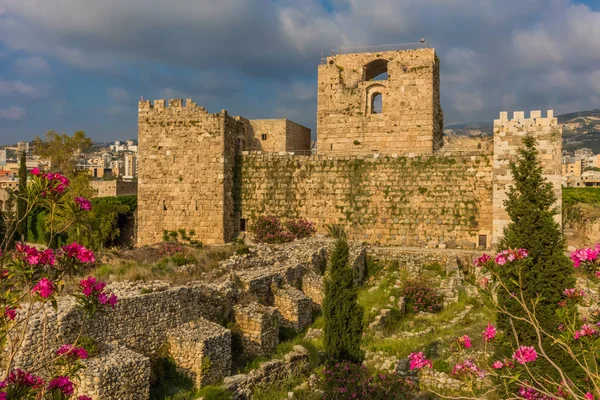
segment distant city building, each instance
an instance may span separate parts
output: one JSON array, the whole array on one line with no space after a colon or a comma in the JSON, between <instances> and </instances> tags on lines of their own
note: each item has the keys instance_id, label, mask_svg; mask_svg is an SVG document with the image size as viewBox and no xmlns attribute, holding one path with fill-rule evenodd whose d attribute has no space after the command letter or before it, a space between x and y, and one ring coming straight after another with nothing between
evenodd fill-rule
<instances>
[{"instance_id":1,"label":"distant city building","mask_svg":"<svg viewBox=\"0 0 600 400\"><path fill-rule=\"evenodd\" d=\"M18 142L16 148L16 149L19 155L20 154L24 151L29 156L30 148L29 142Z\"/></svg>"},{"instance_id":2,"label":"distant city building","mask_svg":"<svg viewBox=\"0 0 600 400\"><path fill-rule=\"evenodd\" d=\"M6 149L0 149L0 166L2 166L6 165L7 161L6 152L7 154Z\"/></svg>"},{"instance_id":3,"label":"distant city building","mask_svg":"<svg viewBox=\"0 0 600 400\"><path fill-rule=\"evenodd\" d=\"M138 161L137 153L130 152L126 152L124 159L124 173L123 178L127 179L131 179L137 176L137 159Z\"/></svg>"},{"instance_id":4,"label":"distant city building","mask_svg":"<svg viewBox=\"0 0 600 400\"><path fill-rule=\"evenodd\" d=\"M575 154L575 158L583 158L588 157L593 155L593 151L591 149L587 148L581 148L576 150L575 149L574 156Z\"/></svg>"}]
</instances>

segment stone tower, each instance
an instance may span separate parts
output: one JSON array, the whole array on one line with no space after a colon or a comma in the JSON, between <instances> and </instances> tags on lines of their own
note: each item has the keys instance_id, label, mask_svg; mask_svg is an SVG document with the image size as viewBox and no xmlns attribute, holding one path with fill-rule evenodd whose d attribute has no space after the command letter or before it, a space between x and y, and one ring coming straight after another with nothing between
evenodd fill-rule
<instances>
[{"instance_id":1,"label":"stone tower","mask_svg":"<svg viewBox=\"0 0 600 400\"><path fill-rule=\"evenodd\" d=\"M324 155L382 154L415 155L430 154L442 145L443 125L443 114L440 103L440 84L439 73L440 63L433 48L349 54L338 54L327 58L318 70L318 110L317 115L318 153Z\"/></svg>"},{"instance_id":2,"label":"stone tower","mask_svg":"<svg viewBox=\"0 0 600 400\"><path fill-rule=\"evenodd\" d=\"M514 161L522 144L523 138L527 135L533 135L536 139L544 176L553 186L557 202L556 206L560 209L562 203L561 172L562 132L552 110L549 110L545 119L540 111L530 111L530 118L526 118L523 111L515 111L512 119L508 119L508 112L501 112L499 119L494 120L493 180L493 245L497 245L503 236L504 229L510 222L510 218L505 208L504 203L507 198L507 192L513 181L509 166L510 162ZM563 215L559 212L555 217L556 221L561 224Z\"/></svg>"},{"instance_id":3,"label":"stone tower","mask_svg":"<svg viewBox=\"0 0 600 400\"><path fill-rule=\"evenodd\" d=\"M237 140L244 136L242 121L229 116L225 110L220 113L212 114L188 99L184 105L181 99L174 99L165 104L165 100L140 101L138 115L139 165L138 188L138 245L150 244L162 241L163 230L193 229L203 243L212 244L230 241L234 233L233 178Z\"/></svg>"}]
</instances>

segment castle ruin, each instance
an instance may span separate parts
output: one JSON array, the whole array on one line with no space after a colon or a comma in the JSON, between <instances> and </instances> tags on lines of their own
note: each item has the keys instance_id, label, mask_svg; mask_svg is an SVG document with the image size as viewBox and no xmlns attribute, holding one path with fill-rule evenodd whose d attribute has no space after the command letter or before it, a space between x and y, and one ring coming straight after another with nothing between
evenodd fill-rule
<instances>
[{"instance_id":1,"label":"castle ruin","mask_svg":"<svg viewBox=\"0 0 600 400\"><path fill-rule=\"evenodd\" d=\"M466 138L443 140L443 114L440 104L439 60L432 48L333 55L323 60L318 77L317 152L310 151L310 129L288 120L253 120L229 115L225 109L213 115L190 99L143 101L139 102L138 125L139 133L138 246L161 241L163 230L195 230L198 239L207 244L225 243L250 228L259 215L275 215L285 218L305 217L316 224L318 231L324 232L328 224L343 225L351 239L388 245L449 248L456 247L490 247L497 243L509 219L503 204L512 179L507 165L516 155L524 135L531 134L537 138L545 175L553 184L560 200L561 132L551 110L544 118L540 111L532 111L528 119L523 112L515 112L511 120L505 111L494 122L494 138Z\"/></svg>"}]
</instances>

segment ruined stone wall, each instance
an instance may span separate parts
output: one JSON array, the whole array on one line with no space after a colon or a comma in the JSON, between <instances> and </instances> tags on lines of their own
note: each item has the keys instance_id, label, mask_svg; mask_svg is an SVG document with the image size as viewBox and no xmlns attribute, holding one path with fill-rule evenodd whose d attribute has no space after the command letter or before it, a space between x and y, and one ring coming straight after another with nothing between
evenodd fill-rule
<instances>
[{"instance_id":1,"label":"ruined stone wall","mask_svg":"<svg viewBox=\"0 0 600 400\"><path fill-rule=\"evenodd\" d=\"M530 118L525 118L525 113L521 111L513 113L513 119L508 119L508 112L501 112L499 119L494 120L494 159L493 182L493 229L494 245L503 237L503 231L510 222L510 218L504 207L504 202L507 198L507 193L513 181L509 166L510 162L515 160L519 149L523 144L523 138L528 135L533 135L537 140L537 146L543 170L543 176L553 185L559 211L555 218L558 223L562 223L562 214L560 210L562 202L561 171L562 139L562 132L552 110L548 110L547 117L543 118L541 111L531 111Z\"/></svg>"},{"instance_id":2,"label":"ruined stone wall","mask_svg":"<svg viewBox=\"0 0 600 400\"><path fill-rule=\"evenodd\" d=\"M230 240L233 231L232 208L231 186L237 136L243 132L243 123L228 116L226 110L212 115L189 99L184 106L181 100L170 100L167 108L164 100L140 101L138 115L139 169L138 231L137 245L152 244L161 240L163 230L176 230L182 228L195 231L204 243L222 243Z\"/></svg>"},{"instance_id":3,"label":"ruined stone wall","mask_svg":"<svg viewBox=\"0 0 600 400\"><path fill-rule=\"evenodd\" d=\"M133 182L121 181L113 180L115 181L90 181L90 185L92 189L96 190L96 193L94 197L109 197L120 196L137 195L137 182Z\"/></svg>"},{"instance_id":4,"label":"ruined stone wall","mask_svg":"<svg viewBox=\"0 0 600 400\"><path fill-rule=\"evenodd\" d=\"M318 101L317 126L319 154L328 155L370 154L374 153L407 155L412 153L418 155L429 154L441 145L443 116L440 104L439 77L439 61L433 49L404 50L375 53L343 54L328 57L318 70ZM382 95L382 113L372 113L372 98L377 93ZM388 74L388 80L371 80L375 75L386 70Z\"/></svg>"},{"instance_id":5,"label":"ruined stone wall","mask_svg":"<svg viewBox=\"0 0 600 400\"><path fill-rule=\"evenodd\" d=\"M474 152L452 156L447 153L442 156L418 157L350 157L298 156L267 154L245 154L239 158L241 177L238 211L249 227L258 215L276 215L284 217L304 217L316 223L319 232L325 232L326 224L342 224L352 239L380 244L436 247L448 245L473 247L478 243L479 235L487 235L486 245L489 245L492 226L492 162L490 153Z\"/></svg>"},{"instance_id":6,"label":"ruined stone wall","mask_svg":"<svg viewBox=\"0 0 600 400\"><path fill-rule=\"evenodd\" d=\"M244 125L245 150L268 152L281 152L285 151L289 152L310 151L311 130L301 125L286 119L255 119L249 120L244 118L240 118Z\"/></svg>"}]
</instances>

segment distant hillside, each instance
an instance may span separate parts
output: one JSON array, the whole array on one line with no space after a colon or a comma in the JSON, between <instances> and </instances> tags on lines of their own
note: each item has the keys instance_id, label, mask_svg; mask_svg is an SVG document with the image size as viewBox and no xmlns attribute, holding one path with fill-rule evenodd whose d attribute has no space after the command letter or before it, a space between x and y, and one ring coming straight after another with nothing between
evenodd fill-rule
<instances>
[{"instance_id":1,"label":"distant hillside","mask_svg":"<svg viewBox=\"0 0 600 400\"><path fill-rule=\"evenodd\" d=\"M596 154L600 154L600 109L593 109L595 110L581 111L559 115L557 116L559 124L563 126L563 150L572 151L584 147L591 148ZM493 123L489 122L472 122L468 123L456 124L446 126L445 130L452 130L456 135L463 136L485 136L492 135L493 131Z\"/></svg>"}]
</instances>

